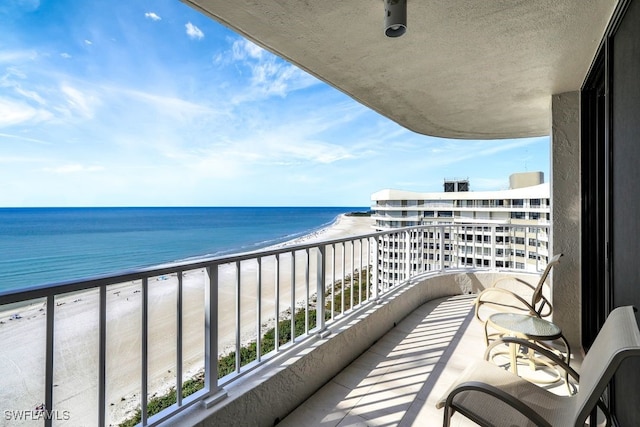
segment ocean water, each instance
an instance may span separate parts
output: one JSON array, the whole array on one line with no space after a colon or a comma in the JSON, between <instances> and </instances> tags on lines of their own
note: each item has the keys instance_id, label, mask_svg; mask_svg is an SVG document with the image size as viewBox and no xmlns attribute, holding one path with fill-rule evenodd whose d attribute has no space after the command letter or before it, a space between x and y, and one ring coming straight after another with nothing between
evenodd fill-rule
<instances>
[{"instance_id":1,"label":"ocean water","mask_svg":"<svg viewBox=\"0 0 640 427\"><path fill-rule=\"evenodd\" d=\"M60 282L194 258L254 250L298 237L329 225L342 213L369 209L360 207L183 207L145 208L12 208L0 209L0 291Z\"/></svg>"}]
</instances>

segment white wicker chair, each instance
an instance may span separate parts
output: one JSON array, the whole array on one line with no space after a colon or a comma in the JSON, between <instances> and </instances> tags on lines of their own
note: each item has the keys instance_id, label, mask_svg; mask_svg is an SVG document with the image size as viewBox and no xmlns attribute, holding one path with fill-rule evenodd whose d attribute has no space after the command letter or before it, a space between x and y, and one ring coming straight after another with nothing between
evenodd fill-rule
<instances>
[{"instance_id":1,"label":"white wicker chair","mask_svg":"<svg viewBox=\"0 0 640 427\"><path fill-rule=\"evenodd\" d=\"M479 361L466 369L437 404L437 408L444 408L444 421L443 426L448 427L453 413L458 412L480 425L488 427L526 426L561 427L575 426L582 427L596 406L601 409L610 425L609 413L601 397L612 377L624 359L640 356L640 334L632 306L616 308L610 314L583 361L580 377L561 359L554 360L558 365L567 369L570 375L579 381L579 390L573 396L560 396L521 378L487 361ZM506 337L494 342L516 342L524 346L529 346L551 358L556 357L553 353L531 342L510 337Z\"/></svg>"}]
</instances>

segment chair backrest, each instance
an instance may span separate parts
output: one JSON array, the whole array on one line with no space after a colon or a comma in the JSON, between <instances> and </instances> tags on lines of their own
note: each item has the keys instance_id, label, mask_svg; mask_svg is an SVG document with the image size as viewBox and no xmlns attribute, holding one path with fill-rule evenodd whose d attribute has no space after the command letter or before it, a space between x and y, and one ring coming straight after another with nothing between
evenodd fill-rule
<instances>
[{"instance_id":1,"label":"chair backrest","mask_svg":"<svg viewBox=\"0 0 640 427\"><path fill-rule=\"evenodd\" d=\"M532 306L536 306L541 299L542 298L543 286L551 271L554 266L559 263L560 258L564 254L560 253L561 254L557 254L551 258L545 268L541 276L532 296ZM543 305L536 310L540 313L544 307Z\"/></svg>"},{"instance_id":2,"label":"chair backrest","mask_svg":"<svg viewBox=\"0 0 640 427\"><path fill-rule=\"evenodd\" d=\"M614 309L609 315L593 344L584 359L580 370L579 391L576 396L575 419L575 425L583 426L585 421L623 360L629 357L640 357L640 334L633 307L627 306Z\"/></svg>"}]
</instances>

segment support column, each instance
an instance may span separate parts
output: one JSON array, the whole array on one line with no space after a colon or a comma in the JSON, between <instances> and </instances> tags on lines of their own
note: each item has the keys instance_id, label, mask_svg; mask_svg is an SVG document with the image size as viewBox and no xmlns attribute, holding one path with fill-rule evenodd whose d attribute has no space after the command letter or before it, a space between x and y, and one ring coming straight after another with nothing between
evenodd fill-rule
<instances>
[{"instance_id":1,"label":"support column","mask_svg":"<svg viewBox=\"0 0 640 427\"><path fill-rule=\"evenodd\" d=\"M561 327L565 336L573 348L579 348L581 332L581 187L580 134L580 92L576 91L552 96L551 162L551 226L552 232L550 254L563 253L560 264L553 269L552 302L554 308L553 321Z\"/></svg>"}]
</instances>

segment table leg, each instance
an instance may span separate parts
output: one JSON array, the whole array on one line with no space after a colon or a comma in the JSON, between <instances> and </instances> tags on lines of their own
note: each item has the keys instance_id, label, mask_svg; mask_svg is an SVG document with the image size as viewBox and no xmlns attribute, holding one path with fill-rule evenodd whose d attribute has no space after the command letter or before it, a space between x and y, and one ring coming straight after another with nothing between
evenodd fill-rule
<instances>
[{"instance_id":1,"label":"table leg","mask_svg":"<svg viewBox=\"0 0 640 427\"><path fill-rule=\"evenodd\" d=\"M517 360L517 354L519 350L519 344L513 343L509 344L510 348L510 352L511 364L510 369L513 374L518 375Z\"/></svg>"}]
</instances>

